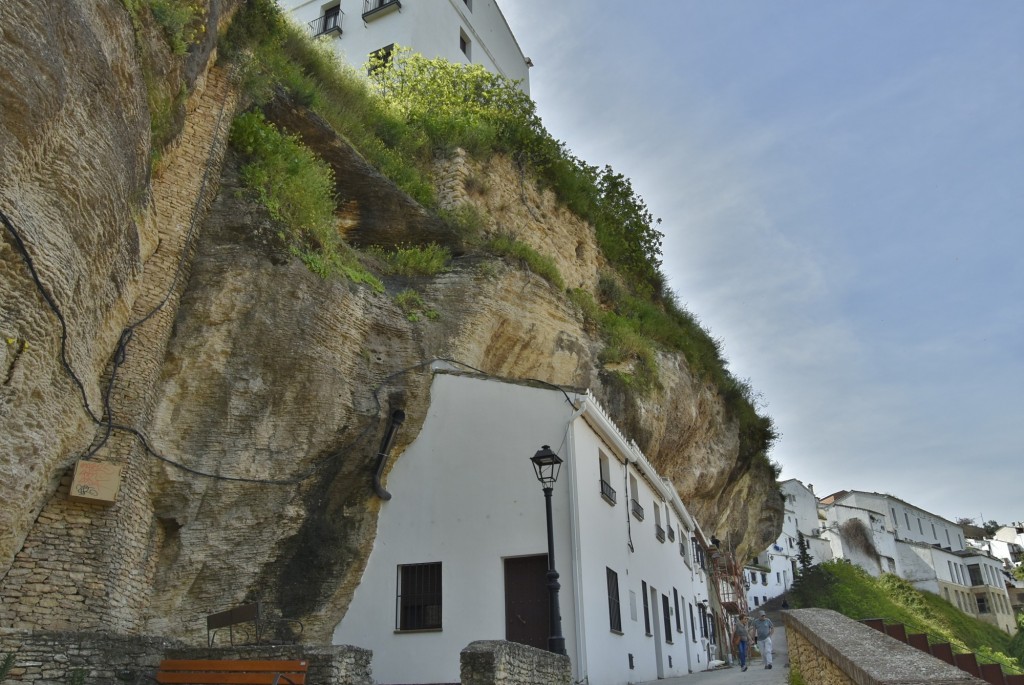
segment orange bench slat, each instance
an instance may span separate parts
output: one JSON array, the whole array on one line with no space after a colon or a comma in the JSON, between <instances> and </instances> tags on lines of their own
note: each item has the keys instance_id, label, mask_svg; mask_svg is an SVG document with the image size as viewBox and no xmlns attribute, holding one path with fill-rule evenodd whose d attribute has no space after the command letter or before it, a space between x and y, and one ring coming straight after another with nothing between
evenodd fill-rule
<instances>
[{"instance_id":1,"label":"orange bench slat","mask_svg":"<svg viewBox=\"0 0 1024 685\"><path fill-rule=\"evenodd\" d=\"M169 685L272 685L276 677L281 675L281 683L297 685L304 685L308 664L307 660L163 660L156 676L157 682Z\"/></svg>"},{"instance_id":2,"label":"orange bench slat","mask_svg":"<svg viewBox=\"0 0 1024 685\"><path fill-rule=\"evenodd\" d=\"M166 672L158 673L156 681L166 685L274 685L276 678L280 685L305 685L305 673L255 672L237 672L221 671L219 672Z\"/></svg>"},{"instance_id":3,"label":"orange bench slat","mask_svg":"<svg viewBox=\"0 0 1024 685\"><path fill-rule=\"evenodd\" d=\"M163 660L160 664L160 670L193 671L266 671L270 670L283 671L306 671L308 667L308 661L304 660Z\"/></svg>"}]
</instances>

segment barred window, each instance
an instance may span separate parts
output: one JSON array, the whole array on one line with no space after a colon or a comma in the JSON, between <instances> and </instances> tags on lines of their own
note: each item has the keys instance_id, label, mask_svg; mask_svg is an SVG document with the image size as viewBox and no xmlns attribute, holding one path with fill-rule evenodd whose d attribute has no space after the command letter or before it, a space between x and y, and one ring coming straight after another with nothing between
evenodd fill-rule
<instances>
[{"instance_id":1,"label":"barred window","mask_svg":"<svg viewBox=\"0 0 1024 685\"><path fill-rule=\"evenodd\" d=\"M645 631L646 636L652 636L651 628L650 613L648 594L648 588L646 582L642 580L642 597Z\"/></svg>"},{"instance_id":2,"label":"barred window","mask_svg":"<svg viewBox=\"0 0 1024 685\"><path fill-rule=\"evenodd\" d=\"M417 630L442 629L442 605L441 562L416 564L398 565L397 630Z\"/></svg>"},{"instance_id":3,"label":"barred window","mask_svg":"<svg viewBox=\"0 0 1024 685\"><path fill-rule=\"evenodd\" d=\"M619 594L619 589L617 573L611 569L606 567L608 595L610 630L618 632L622 632L621 612Z\"/></svg>"}]
</instances>

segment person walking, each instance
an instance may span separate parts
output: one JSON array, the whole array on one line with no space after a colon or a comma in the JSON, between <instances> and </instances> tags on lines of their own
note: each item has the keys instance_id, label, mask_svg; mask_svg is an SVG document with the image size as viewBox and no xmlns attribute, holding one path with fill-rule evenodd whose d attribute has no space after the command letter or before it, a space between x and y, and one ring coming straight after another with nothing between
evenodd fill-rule
<instances>
[{"instance_id":1,"label":"person walking","mask_svg":"<svg viewBox=\"0 0 1024 685\"><path fill-rule=\"evenodd\" d=\"M766 612L762 610L752 626L755 634L755 641L761 645L761 651L766 669L772 669L772 642L771 637L774 632L774 626L771 620L767 617Z\"/></svg>"},{"instance_id":2,"label":"person walking","mask_svg":"<svg viewBox=\"0 0 1024 685\"><path fill-rule=\"evenodd\" d=\"M733 644L737 650L741 671L747 671L747 651L750 640L750 631L749 620L746 615L741 615L735 626L733 636Z\"/></svg>"}]
</instances>

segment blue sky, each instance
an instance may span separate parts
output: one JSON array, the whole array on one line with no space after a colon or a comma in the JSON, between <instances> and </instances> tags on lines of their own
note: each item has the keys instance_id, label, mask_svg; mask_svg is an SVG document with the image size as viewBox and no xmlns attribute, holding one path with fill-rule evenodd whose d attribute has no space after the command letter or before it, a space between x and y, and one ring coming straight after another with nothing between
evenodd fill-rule
<instances>
[{"instance_id":1,"label":"blue sky","mask_svg":"<svg viewBox=\"0 0 1024 685\"><path fill-rule=\"evenodd\" d=\"M609 164L631 178L665 232L663 268L679 298L721 340L734 375L750 380L782 434L773 454L789 476L813 484L820 496L842 488L889 492L947 518L1024 519L1024 4L1018 0L698 0L655 0L647 2L504 0L502 8L525 53L535 61L530 88L549 131L591 164Z\"/></svg>"}]
</instances>

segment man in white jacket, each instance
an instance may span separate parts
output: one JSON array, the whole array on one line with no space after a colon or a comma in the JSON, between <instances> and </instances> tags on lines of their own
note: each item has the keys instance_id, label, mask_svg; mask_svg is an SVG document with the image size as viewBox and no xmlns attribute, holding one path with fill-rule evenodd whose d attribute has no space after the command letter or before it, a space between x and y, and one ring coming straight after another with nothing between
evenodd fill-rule
<instances>
[{"instance_id":1,"label":"man in white jacket","mask_svg":"<svg viewBox=\"0 0 1024 685\"><path fill-rule=\"evenodd\" d=\"M765 611L759 611L758 617L753 623L753 627L755 634L755 641L759 643L765 666L766 669L772 669L772 644L771 637L774 631L774 626L772 622L766 615Z\"/></svg>"}]
</instances>

